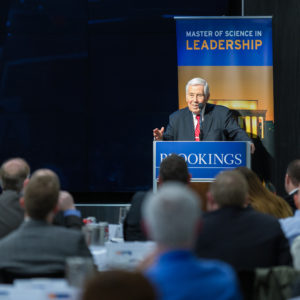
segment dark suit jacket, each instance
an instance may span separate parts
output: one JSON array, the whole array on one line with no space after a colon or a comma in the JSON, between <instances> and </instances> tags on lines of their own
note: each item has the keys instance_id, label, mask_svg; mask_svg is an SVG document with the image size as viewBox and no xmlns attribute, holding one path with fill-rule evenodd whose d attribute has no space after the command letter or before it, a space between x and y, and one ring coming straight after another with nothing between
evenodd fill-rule
<instances>
[{"instance_id":1,"label":"dark suit jacket","mask_svg":"<svg viewBox=\"0 0 300 300\"><path fill-rule=\"evenodd\" d=\"M20 196L18 192L11 190L4 190L0 196L0 238L4 237L5 236L20 226L24 219L24 211L21 207L19 203L19 198Z\"/></svg>"},{"instance_id":2,"label":"dark suit jacket","mask_svg":"<svg viewBox=\"0 0 300 300\"><path fill-rule=\"evenodd\" d=\"M142 205L146 195L146 192L144 192L140 191L140 192L135 193L131 201L131 206L129 211L128 212L124 221L123 227L124 239L126 241L145 241L148 239L147 238L143 231L141 226L142 216L141 209L142 211Z\"/></svg>"},{"instance_id":3,"label":"dark suit jacket","mask_svg":"<svg viewBox=\"0 0 300 300\"><path fill-rule=\"evenodd\" d=\"M285 201L289 204L294 214L297 209L294 202L294 196L297 192L296 190L295 192L291 194L286 196L285 198L284 196Z\"/></svg>"},{"instance_id":4,"label":"dark suit jacket","mask_svg":"<svg viewBox=\"0 0 300 300\"><path fill-rule=\"evenodd\" d=\"M203 225L203 229L200 233L196 245L196 252L199 257L218 259L222 260L230 264L238 270L245 269L252 269L258 267L268 267L280 265L292 265L292 259L288 242L282 231L278 220L271 216L259 213L250 208L229 207L225 207L216 211L208 213L204 216Z\"/></svg>"},{"instance_id":5,"label":"dark suit jacket","mask_svg":"<svg viewBox=\"0 0 300 300\"><path fill-rule=\"evenodd\" d=\"M68 228L73 229L81 230L83 223L82 218L76 215L74 215L64 216L64 212L63 211L59 211L55 216L52 223L53 223L53 225L63 226Z\"/></svg>"},{"instance_id":6,"label":"dark suit jacket","mask_svg":"<svg viewBox=\"0 0 300 300\"><path fill-rule=\"evenodd\" d=\"M83 234L77 230L73 230L58 226L54 226L49 224L44 221L32 220L23 222L19 228L4 238L0 240L0 268L7 269L16 272L26 274L37 274L63 272L65 268L66 257L76 256L91 257L91 254L85 242Z\"/></svg>"},{"instance_id":7,"label":"dark suit jacket","mask_svg":"<svg viewBox=\"0 0 300 300\"><path fill-rule=\"evenodd\" d=\"M226 107L207 103L205 109L204 120L202 126L202 131L201 136L203 141L224 141L228 140L243 141L251 141L251 140L245 131L239 127L230 110ZM194 126L192 113L187 106L186 108L177 111L170 115L169 122L163 137L164 140L183 141L195 141Z\"/></svg>"}]
</instances>

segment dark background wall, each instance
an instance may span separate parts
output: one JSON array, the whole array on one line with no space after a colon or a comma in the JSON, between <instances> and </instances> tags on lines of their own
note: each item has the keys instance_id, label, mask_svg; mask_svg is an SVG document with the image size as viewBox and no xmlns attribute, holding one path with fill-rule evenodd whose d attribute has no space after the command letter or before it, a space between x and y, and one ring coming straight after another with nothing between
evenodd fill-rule
<instances>
[{"instance_id":1,"label":"dark background wall","mask_svg":"<svg viewBox=\"0 0 300 300\"><path fill-rule=\"evenodd\" d=\"M273 15L273 45L274 85L275 132L275 158L272 179L280 194L284 193L283 181L287 165L291 160L300 158L300 94L299 86L300 80L300 21L299 17L300 11L300 2L296 0L289 0L285 1L275 0L245 0L245 15Z\"/></svg>"},{"instance_id":2,"label":"dark background wall","mask_svg":"<svg viewBox=\"0 0 300 300\"><path fill-rule=\"evenodd\" d=\"M241 2L236 0L188 1L70 0L4 0L0 5L0 162L12 156L21 156L28 160L33 169L48 167L55 170L60 176L63 188L73 192L77 202L125 202L129 200L133 191L150 189L152 181L152 129L166 124L170 113L178 107L176 37L174 15L220 16L225 15L241 15ZM274 15L274 69L276 140L276 157L272 177L280 192L286 164L299 155L299 93L296 87L299 80L299 21L297 17L300 11L298 1L266 1L248 0L246 4L246 15Z\"/></svg>"}]
</instances>

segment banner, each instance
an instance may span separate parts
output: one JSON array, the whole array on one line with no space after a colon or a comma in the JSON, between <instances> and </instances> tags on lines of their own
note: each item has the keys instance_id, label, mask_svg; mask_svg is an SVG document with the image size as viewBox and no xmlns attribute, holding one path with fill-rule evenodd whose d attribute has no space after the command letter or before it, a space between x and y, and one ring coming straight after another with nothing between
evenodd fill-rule
<instances>
[{"instance_id":1,"label":"banner","mask_svg":"<svg viewBox=\"0 0 300 300\"><path fill-rule=\"evenodd\" d=\"M226 106L234 111L240 126L246 130L250 137L256 141L254 145L260 145L270 157L274 156L274 112L273 89L272 27L272 17L231 17L209 18L176 17L178 64L178 74L179 108L187 107L185 91L186 83L191 79L197 77L205 78L210 86L210 103ZM261 153L260 149L256 149Z\"/></svg>"}]
</instances>

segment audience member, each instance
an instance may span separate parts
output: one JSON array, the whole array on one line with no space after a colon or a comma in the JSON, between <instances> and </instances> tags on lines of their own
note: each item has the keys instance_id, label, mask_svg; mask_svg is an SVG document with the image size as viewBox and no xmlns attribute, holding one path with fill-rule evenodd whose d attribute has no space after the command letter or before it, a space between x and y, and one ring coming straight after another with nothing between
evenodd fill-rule
<instances>
[{"instance_id":1,"label":"audience member","mask_svg":"<svg viewBox=\"0 0 300 300\"><path fill-rule=\"evenodd\" d=\"M294 206L295 204L296 210L294 216L279 220L283 231L286 237L289 241L290 245L292 245L295 238L300 235L300 204L299 189L293 193Z\"/></svg>"},{"instance_id":2,"label":"audience member","mask_svg":"<svg viewBox=\"0 0 300 300\"><path fill-rule=\"evenodd\" d=\"M121 270L109 270L111 271L100 272L96 274L91 279L87 281L85 286L83 292L82 300L152 300L157 299L155 293L154 289L148 280L140 273L136 272L132 272Z\"/></svg>"},{"instance_id":3,"label":"audience member","mask_svg":"<svg viewBox=\"0 0 300 300\"><path fill-rule=\"evenodd\" d=\"M146 192L137 192L133 197L131 203L131 207L124 221L123 227L124 237L125 241L144 241L148 239L142 229L141 220L141 207L144 199L146 195ZM172 154L163 160L160 165L160 169L158 185L168 181L173 181L180 182L187 185L190 181L190 176L187 165L183 157L176 154Z\"/></svg>"},{"instance_id":4,"label":"audience member","mask_svg":"<svg viewBox=\"0 0 300 300\"><path fill-rule=\"evenodd\" d=\"M156 194L152 194L147 197L142 207L143 217L147 234L157 243L156 256L153 263L144 273L154 285L156 287L159 299L239 299L241 298L234 271L226 264L222 262L205 260L198 260L194 255L191 250L200 225L200 214L199 199L189 188L182 184L178 183L165 183Z\"/></svg>"},{"instance_id":5,"label":"audience member","mask_svg":"<svg viewBox=\"0 0 300 300\"><path fill-rule=\"evenodd\" d=\"M21 191L23 187L24 183L29 176L30 172L30 168L26 161L20 158L13 158L4 162L1 167L0 172L0 182L2 189L2 193L0 196L0 239L15 229L18 228L23 221L24 217L24 209L20 205L19 200Z\"/></svg>"},{"instance_id":6,"label":"audience member","mask_svg":"<svg viewBox=\"0 0 300 300\"><path fill-rule=\"evenodd\" d=\"M298 270L300 270L300 234L298 234L294 239L292 243L291 250L291 251L293 258L293 263L294 267ZM299 189L298 191L294 196L295 203L300 203L300 194ZM297 214L297 211L296 212Z\"/></svg>"},{"instance_id":7,"label":"audience member","mask_svg":"<svg viewBox=\"0 0 300 300\"><path fill-rule=\"evenodd\" d=\"M67 227L67 228L78 229L80 230L82 228L83 224L80 211L76 209L72 195L69 192L65 191L60 191L59 195L58 204L58 212L55 216L53 222L54 225L59 225Z\"/></svg>"},{"instance_id":8,"label":"audience member","mask_svg":"<svg viewBox=\"0 0 300 300\"><path fill-rule=\"evenodd\" d=\"M218 209L208 213L204 216L203 225L203 229L198 238L196 245L196 253L200 257L219 259L224 261L230 264L238 270L252 269L258 267L268 267L280 265L291 265L292 261L288 242L285 237L276 218L265 214L262 214L248 207L247 194L248 189L246 180L242 177L238 171L228 171L220 173L216 178L216 181L210 185L210 191L208 195L208 200L214 203Z\"/></svg>"},{"instance_id":9,"label":"audience member","mask_svg":"<svg viewBox=\"0 0 300 300\"><path fill-rule=\"evenodd\" d=\"M57 207L60 184L57 175L49 169L42 169L33 173L31 178L25 189L24 197L20 200L25 209L25 220L20 227L0 241L0 268L24 274L46 274L60 272L64 271L66 258L72 256L80 256L91 257L91 254L85 243L84 237L81 232L57 226L51 225Z\"/></svg>"},{"instance_id":10,"label":"audience member","mask_svg":"<svg viewBox=\"0 0 300 300\"><path fill-rule=\"evenodd\" d=\"M253 171L246 167L240 167L235 169L242 174L246 180L248 185L248 198L250 202L251 207L257 211L267 214L271 215L277 218L284 218L294 215L291 208L284 199L276 195L264 187L257 175Z\"/></svg>"},{"instance_id":11,"label":"audience member","mask_svg":"<svg viewBox=\"0 0 300 300\"><path fill-rule=\"evenodd\" d=\"M288 194L285 198L285 199L292 208L294 212L298 209L295 205L294 198L293 200L295 193L299 190L300 180L300 159L298 159L293 161L288 165L285 177L285 189Z\"/></svg>"}]
</instances>

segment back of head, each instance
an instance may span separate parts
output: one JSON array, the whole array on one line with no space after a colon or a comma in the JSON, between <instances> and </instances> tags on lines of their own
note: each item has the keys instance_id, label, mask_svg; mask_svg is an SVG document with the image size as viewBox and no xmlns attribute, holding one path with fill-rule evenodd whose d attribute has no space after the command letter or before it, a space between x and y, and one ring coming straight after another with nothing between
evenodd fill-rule
<instances>
[{"instance_id":1,"label":"back of head","mask_svg":"<svg viewBox=\"0 0 300 300\"><path fill-rule=\"evenodd\" d=\"M246 167L239 167L235 169L238 172L246 179L248 186L248 192L249 196L251 196L263 193L264 194L265 193L265 189L261 182L259 178L253 171Z\"/></svg>"},{"instance_id":2,"label":"back of head","mask_svg":"<svg viewBox=\"0 0 300 300\"><path fill-rule=\"evenodd\" d=\"M251 170L245 167L239 167L235 170L238 172L246 179L248 186L248 192L250 203L253 209L266 214L272 215L277 218L284 218L292 215L292 211L286 201L273 193L264 187L258 176Z\"/></svg>"},{"instance_id":3,"label":"back of head","mask_svg":"<svg viewBox=\"0 0 300 300\"><path fill-rule=\"evenodd\" d=\"M148 300L152 300L156 299L155 292L152 286L144 276L140 273L121 270L111 270L97 273L89 280L87 281L83 291L83 300Z\"/></svg>"},{"instance_id":4,"label":"back of head","mask_svg":"<svg viewBox=\"0 0 300 300\"><path fill-rule=\"evenodd\" d=\"M58 201L59 192L60 186L59 180L56 174L52 171L48 169L41 169L34 172L29 182L25 188L24 201L25 199L25 210L30 217L34 219L42 220L46 218L49 213L54 209Z\"/></svg>"},{"instance_id":5,"label":"back of head","mask_svg":"<svg viewBox=\"0 0 300 300\"><path fill-rule=\"evenodd\" d=\"M300 185L300 159L299 159L292 161L288 166L287 170L287 174L289 177L293 185L297 187L298 186Z\"/></svg>"},{"instance_id":6,"label":"back of head","mask_svg":"<svg viewBox=\"0 0 300 300\"><path fill-rule=\"evenodd\" d=\"M189 183L190 177L187 165L183 157L180 156L176 154L172 154L163 160L160 165L160 170L159 177L161 182L172 181L177 181L181 182L185 184Z\"/></svg>"},{"instance_id":7,"label":"back of head","mask_svg":"<svg viewBox=\"0 0 300 300\"><path fill-rule=\"evenodd\" d=\"M15 158L5 161L2 165L0 171L0 179L3 190L14 190L18 192L22 191L24 181L30 174L30 168L28 164L24 159L20 158Z\"/></svg>"},{"instance_id":8,"label":"back of head","mask_svg":"<svg viewBox=\"0 0 300 300\"><path fill-rule=\"evenodd\" d=\"M164 184L163 184L156 194L149 194L146 198L143 204L142 211L143 217L149 237L161 245L172 248L178 248L192 245L196 234L196 228L200 217L201 211L199 205L199 197L189 188L181 183L169 182Z\"/></svg>"},{"instance_id":9,"label":"back of head","mask_svg":"<svg viewBox=\"0 0 300 300\"><path fill-rule=\"evenodd\" d=\"M236 206L243 207L246 203L248 188L247 183L241 174L236 171L226 171L220 173L216 178L215 182L210 185L210 191L212 196L214 200L218 205L219 207L232 206Z\"/></svg>"}]
</instances>

